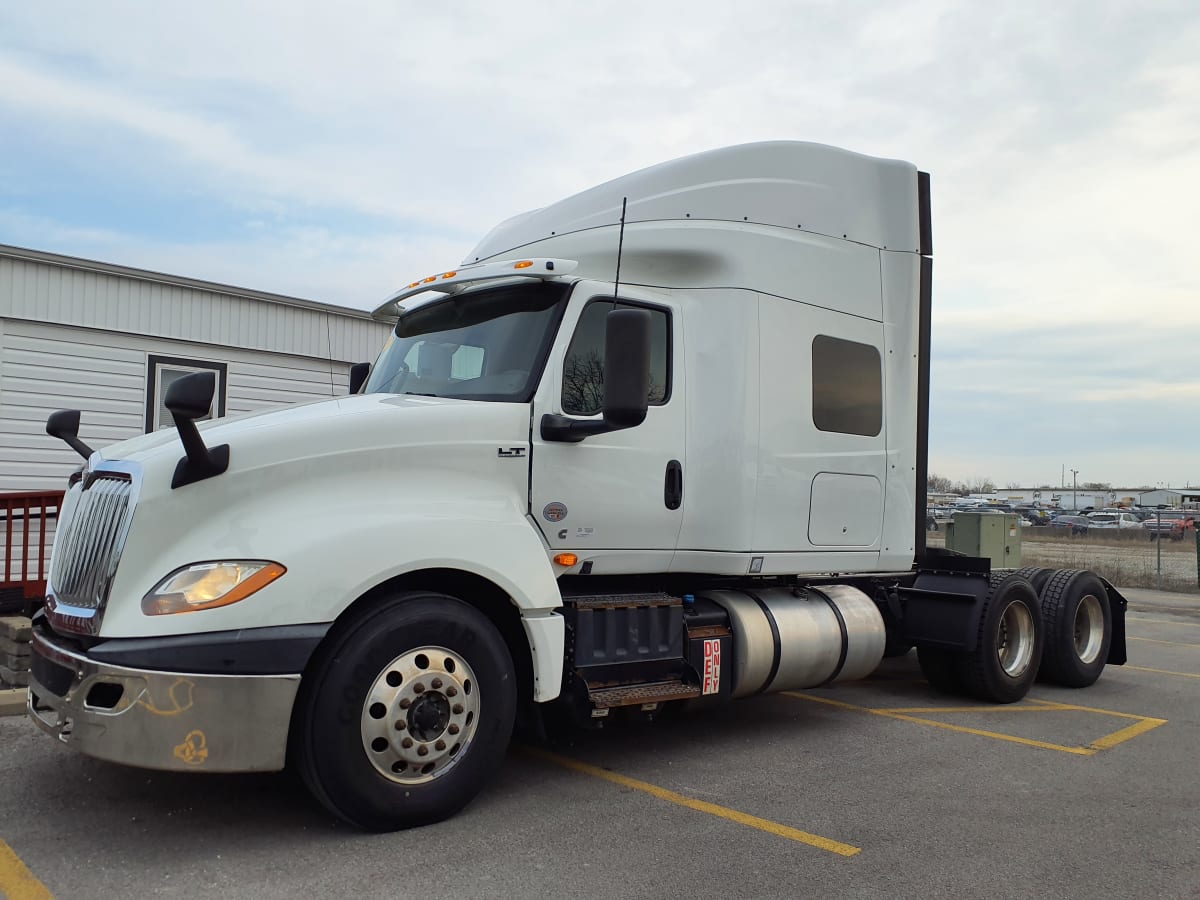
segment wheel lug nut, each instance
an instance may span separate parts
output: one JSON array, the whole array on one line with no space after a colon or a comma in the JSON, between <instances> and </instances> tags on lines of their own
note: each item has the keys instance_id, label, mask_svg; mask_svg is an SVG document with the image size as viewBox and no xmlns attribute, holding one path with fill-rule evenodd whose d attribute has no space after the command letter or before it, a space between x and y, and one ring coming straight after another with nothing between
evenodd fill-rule
<instances>
[{"instance_id":1,"label":"wheel lug nut","mask_svg":"<svg viewBox=\"0 0 1200 900\"><path fill-rule=\"evenodd\" d=\"M429 751L428 747L424 744L419 747L418 748L417 752L419 756L424 756L428 755Z\"/></svg>"},{"instance_id":2,"label":"wheel lug nut","mask_svg":"<svg viewBox=\"0 0 1200 900\"><path fill-rule=\"evenodd\" d=\"M401 744L404 749L408 749L412 747L414 742L411 737L405 737Z\"/></svg>"},{"instance_id":3,"label":"wheel lug nut","mask_svg":"<svg viewBox=\"0 0 1200 900\"><path fill-rule=\"evenodd\" d=\"M444 740L439 739L435 744L435 750L442 751L446 749L446 744Z\"/></svg>"},{"instance_id":4,"label":"wheel lug nut","mask_svg":"<svg viewBox=\"0 0 1200 900\"><path fill-rule=\"evenodd\" d=\"M432 680L431 685L432 689L440 689L443 683L440 678L436 678Z\"/></svg>"},{"instance_id":5,"label":"wheel lug nut","mask_svg":"<svg viewBox=\"0 0 1200 900\"><path fill-rule=\"evenodd\" d=\"M451 686L447 688L445 692L447 697L453 697L457 695L458 692L456 687Z\"/></svg>"},{"instance_id":6,"label":"wheel lug nut","mask_svg":"<svg viewBox=\"0 0 1200 900\"><path fill-rule=\"evenodd\" d=\"M448 732L452 735L456 735L459 733L460 729L457 724L450 724L448 728Z\"/></svg>"},{"instance_id":7,"label":"wheel lug nut","mask_svg":"<svg viewBox=\"0 0 1200 900\"><path fill-rule=\"evenodd\" d=\"M395 724L395 730L400 731L404 731L406 728L406 722L403 720L398 720Z\"/></svg>"},{"instance_id":8,"label":"wheel lug nut","mask_svg":"<svg viewBox=\"0 0 1200 900\"><path fill-rule=\"evenodd\" d=\"M412 701L408 698L404 698L400 701L399 705L401 709L408 709L411 705Z\"/></svg>"},{"instance_id":9,"label":"wheel lug nut","mask_svg":"<svg viewBox=\"0 0 1200 900\"><path fill-rule=\"evenodd\" d=\"M425 688L423 684L419 683L416 683L413 688L414 693L420 694L424 692Z\"/></svg>"},{"instance_id":10,"label":"wheel lug nut","mask_svg":"<svg viewBox=\"0 0 1200 900\"><path fill-rule=\"evenodd\" d=\"M464 707L460 704L455 704L452 710L454 714L462 714Z\"/></svg>"}]
</instances>

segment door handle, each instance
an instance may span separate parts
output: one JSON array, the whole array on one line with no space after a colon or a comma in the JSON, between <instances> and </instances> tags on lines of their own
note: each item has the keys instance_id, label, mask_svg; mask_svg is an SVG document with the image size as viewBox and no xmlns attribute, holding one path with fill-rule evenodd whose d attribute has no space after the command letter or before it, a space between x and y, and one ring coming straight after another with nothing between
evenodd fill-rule
<instances>
[{"instance_id":1,"label":"door handle","mask_svg":"<svg viewBox=\"0 0 1200 900\"><path fill-rule=\"evenodd\" d=\"M680 462L672 459L667 465L666 470L664 492L664 502L667 509L674 510L681 506L683 490L682 469Z\"/></svg>"}]
</instances>

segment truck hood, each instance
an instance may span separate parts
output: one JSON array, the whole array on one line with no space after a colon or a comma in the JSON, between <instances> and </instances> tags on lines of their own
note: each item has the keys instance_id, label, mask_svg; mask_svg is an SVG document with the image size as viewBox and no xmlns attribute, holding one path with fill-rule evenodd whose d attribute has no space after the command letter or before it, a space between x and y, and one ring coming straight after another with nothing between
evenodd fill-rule
<instances>
[{"instance_id":1,"label":"truck hood","mask_svg":"<svg viewBox=\"0 0 1200 900\"><path fill-rule=\"evenodd\" d=\"M230 475L262 467L321 461L349 464L352 457L390 458L397 464L413 461L411 452L397 458L393 453L406 448L480 444L492 447L491 456L496 456L496 448L512 443L522 446L528 444L529 405L406 395L370 394L298 404L271 411L222 419L198 425L207 446L230 445ZM98 453L101 460L120 460L138 464L144 473L144 489L157 494L157 485L169 481L184 451L177 430L171 428L108 446Z\"/></svg>"}]
</instances>

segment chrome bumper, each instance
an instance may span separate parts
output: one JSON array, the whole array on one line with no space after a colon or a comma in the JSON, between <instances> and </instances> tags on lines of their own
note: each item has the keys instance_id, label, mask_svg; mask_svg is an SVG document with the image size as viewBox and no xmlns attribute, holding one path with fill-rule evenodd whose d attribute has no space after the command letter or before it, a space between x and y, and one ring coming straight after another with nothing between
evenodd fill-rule
<instances>
[{"instance_id":1,"label":"chrome bumper","mask_svg":"<svg viewBox=\"0 0 1200 900\"><path fill-rule=\"evenodd\" d=\"M276 771L284 767L290 718L300 675L203 675L126 668L97 662L55 643L53 638L35 630L28 713L39 727L68 746L93 757L139 767L162 770L222 772Z\"/></svg>"}]
</instances>

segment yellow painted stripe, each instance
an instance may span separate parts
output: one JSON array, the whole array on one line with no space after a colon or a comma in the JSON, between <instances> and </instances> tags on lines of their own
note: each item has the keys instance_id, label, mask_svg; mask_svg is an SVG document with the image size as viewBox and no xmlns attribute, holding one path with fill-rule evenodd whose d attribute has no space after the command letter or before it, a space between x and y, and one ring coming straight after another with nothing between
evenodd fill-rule
<instances>
[{"instance_id":1,"label":"yellow painted stripe","mask_svg":"<svg viewBox=\"0 0 1200 900\"><path fill-rule=\"evenodd\" d=\"M1106 750L1165 724L1167 720L1150 718L1144 718L1143 720L1093 742L1089 745L1097 750Z\"/></svg>"},{"instance_id":2,"label":"yellow painted stripe","mask_svg":"<svg viewBox=\"0 0 1200 900\"><path fill-rule=\"evenodd\" d=\"M29 870L8 844L0 839L0 892L9 900L53 900L53 895Z\"/></svg>"},{"instance_id":3,"label":"yellow painted stripe","mask_svg":"<svg viewBox=\"0 0 1200 900\"><path fill-rule=\"evenodd\" d=\"M1101 708L1048 701L1037 701L1046 704L1046 709L1065 711L1076 711L1087 712L1139 721L1156 721L1164 724L1167 720Z\"/></svg>"},{"instance_id":4,"label":"yellow painted stripe","mask_svg":"<svg viewBox=\"0 0 1200 900\"><path fill-rule=\"evenodd\" d=\"M617 784L693 810L706 813L778 836L805 844L845 857L851 857L861 852L861 848L787 826L725 807L686 796L667 789L567 757L534 748L523 748L526 754L563 767Z\"/></svg>"},{"instance_id":5,"label":"yellow painted stripe","mask_svg":"<svg viewBox=\"0 0 1200 900\"><path fill-rule=\"evenodd\" d=\"M1173 619L1162 619L1128 616L1126 621L1142 624L1165 626L1171 626L1200 628L1200 623L1196 623L1180 622Z\"/></svg>"},{"instance_id":6,"label":"yellow painted stripe","mask_svg":"<svg viewBox=\"0 0 1200 900\"><path fill-rule=\"evenodd\" d=\"M947 707L900 707L896 708L886 707L870 708L871 712L903 714L923 713L927 714L950 713L984 713L1007 712L1039 712L1054 711L1057 707L1050 705L1028 705L1008 704L1006 705L991 705Z\"/></svg>"},{"instance_id":7,"label":"yellow painted stripe","mask_svg":"<svg viewBox=\"0 0 1200 900\"><path fill-rule=\"evenodd\" d=\"M1200 644L1189 642L1179 642L1130 636L1126 636L1128 640L1168 645L1194 648L1195 649L1200 649Z\"/></svg>"},{"instance_id":8,"label":"yellow painted stripe","mask_svg":"<svg viewBox=\"0 0 1200 900\"><path fill-rule=\"evenodd\" d=\"M1200 674L1179 672L1154 668L1135 666L1126 664L1121 668L1139 671L1148 672L1200 679Z\"/></svg>"},{"instance_id":9,"label":"yellow painted stripe","mask_svg":"<svg viewBox=\"0 0 1200 900\"><path fill-rule=\"evenodd\" d=\"M1093 756L1097 751L1090 748L1065 746L1001 733L955 725L949 723L891 712L886 710L863 707L796 692L783 692L786 696L863 712L884 717L925 725L955 732L968 734L1081 756Z\"/></svg>"}]
</instances>

